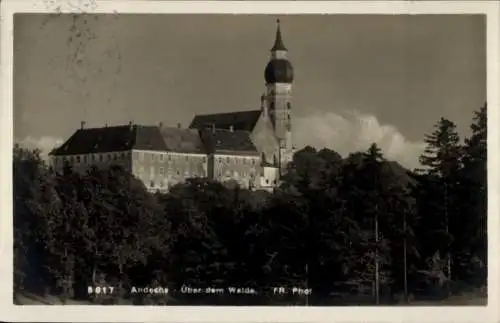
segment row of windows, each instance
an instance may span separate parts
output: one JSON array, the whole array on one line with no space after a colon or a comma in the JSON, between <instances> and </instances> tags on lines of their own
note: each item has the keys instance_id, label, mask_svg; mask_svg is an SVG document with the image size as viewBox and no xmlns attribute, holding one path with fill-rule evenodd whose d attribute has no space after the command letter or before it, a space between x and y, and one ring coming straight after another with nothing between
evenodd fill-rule
<instances>
[{"instance_id":1,"label":"row of windows","mask_svg":"<svg viewBox=\"0 0 500 323\"><path fill-rule=\"evenodd\" d=\"M106 161L110 161L125 160L130 156L130 152L122 152L118 153L109 153L101 154L97 155L97 154L78 156L58 157L55 158L55 163L57 164L67 162L71 164L86 164L97 161L102 162Z\"/></svg>"},{"instance_id":2,"label":"row of windows","mask_svg":"<svg viewBox=\"0 0 500 323\"><path fill-rule=\"evenodd\" d=\"M204 162L206 162L206 157L196 156L191 156L187 155L185 156L165 154L159 154L140 152L135 152L134 155L134 160L138 160L143 161L146 159L148 159L152 161L157 161L157 160L161 162L165 160L169 161L174 160L172 159L178 160L183 157L187 161L195 159L199 160L200 159Z\"/></svg>"},{"instance_id":3,"label":"row of windows","mask_svg":"<svg viewBox=\"0 0 500 323\"><path fill-rule=\"evenodd\" d=\"M185 177L187 177L191 175L195 176L199 176L199 172L193 171L185 171L184 174ZM165 174L165 170L164 167L159 167L159 173L160 175L164 175ZM142 174L144 173L145 169L142 165L139 169L139 173ZM154 168L155 167L151 166L150 171L151 174L154 174ZM181 173L178 169L175 174L180 175ZM171 173L170 171L169 173Z\"/></svg>"},{"instance_id":4,"label":"row of windows","mask_svg":"<svg viewBox=\"0 0 500 323\"><path fill-rule=\"evenodd\" d=\"M242 176L240 177L245 178L250 177L250 179L253 179L255 175L253 174L255 173L250 173L244 172L237 174L239 173L235 172L235 176ZM218 177L220 178L224 176L230 177L234 177L233 176L227 173L223 173L220 169L218 172Z\"/></svg>"},{"instance_id":5,"label":"row of windows","mask_svg":"<svg viewBox=\"0 0 500 323\"><path fill-rule=\"evenodd\" d=\"M248 159L240 157L226 157L225 159L226 163L231 163L231 161L234 161L235 164L241 164L245 165L248 164L255 165L256 161L255 159L248 160ZM217 159L219 163L222 163L224 159L223 157L218 157Z\"/></svg>"}]
</instances>

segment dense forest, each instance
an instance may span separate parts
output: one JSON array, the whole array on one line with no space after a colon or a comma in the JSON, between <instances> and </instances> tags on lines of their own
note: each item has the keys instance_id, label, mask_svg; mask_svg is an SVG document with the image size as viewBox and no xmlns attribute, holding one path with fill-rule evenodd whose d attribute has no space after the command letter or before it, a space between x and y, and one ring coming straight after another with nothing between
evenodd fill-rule
<instances>
[{"instance_id":1,"label":"dense forest","mask_svg":"<svg viewBox=\"0 0 500 323\"><path fill-rule=\"evenodd\" d=\"M204 179L193 179L173 187L168 194L149 194L141 182L117 166L105 170L91 169L85 174L74 173L69 166L60 174L53 172L41 158L39 152L15 147L13 155L14 213L14 295L25 292L41 295L57 295L63 299L84 299L97 304L117 304L128 300L134 304L277 305L313 305L390 304L418 299L442 299L471 288L485 287L487 276L487 235L486 104L473 114L470 137L461 140L452 121L442 118L436 123L434 132L425 136L427 147L420 159L421 169L407 170L396 162L387 160L376 144L343 158L333 150L307 147L296 153L280 186L275 192L249 191ZM197 288L226 288L230 286L256 289L257 294L245 295L211 294L190 295L179 292L182 286ZM167 295L130 294L131 286L163 286L172 291ZM311 295L274 294L273 288L278 286L312 288ZM107 295L88 294L88 286L115 286L114 292Z\"/></svg>"}]
</instances>

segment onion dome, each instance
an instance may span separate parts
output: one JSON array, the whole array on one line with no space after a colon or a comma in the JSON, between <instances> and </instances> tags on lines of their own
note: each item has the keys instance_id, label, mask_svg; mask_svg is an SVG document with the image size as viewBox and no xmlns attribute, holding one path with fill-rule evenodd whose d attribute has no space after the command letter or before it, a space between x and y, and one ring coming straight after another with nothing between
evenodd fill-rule
<instances>
[{"instance_id":1,"label":"onion dome","mask_svg":"<svg viewBox=\"0 0 500 323\"><path fill-rule=\"evenodd\" d=\"M265 79L267 84L274 83L293 83L293 69L292 65L286 58L286 53L287 49L284 45L281 34L279 20L277 22L277 29L276 33L275 42L271 50L272 54L273 53L271 61L267 65L265 69ZM285 52L285 54L280 55L276 55L276 52Z\"/></svg>"},{"instance_id":2,"label":"onion dome","mask_svg":"<svg viewBox=\"0 0 500 323\"><path fill-rule=\"evenodd\" d=\"M265 79L267 84L274 83L293 83L293 68L291 64L288 60L284 59L272 59L267 65L265 69Z\"/></svg>"}]
</instances>

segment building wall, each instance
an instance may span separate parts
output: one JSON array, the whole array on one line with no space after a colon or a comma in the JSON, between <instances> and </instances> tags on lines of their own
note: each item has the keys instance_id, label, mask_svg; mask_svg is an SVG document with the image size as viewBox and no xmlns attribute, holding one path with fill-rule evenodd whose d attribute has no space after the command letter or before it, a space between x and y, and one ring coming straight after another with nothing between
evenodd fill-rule
<instances>
[{"instance_id":1,"label":"building wall","mask_svg":"<svg viewBox=\"0 0 500 323\"><path fill-rule=\"evenodd\" d=\"M260 186L263 188L269 188L274 187L278 185L279 175L279 173L278 168L274 167L263 167L260 179Z\"/></svg>"},{"instance_id":2,"label":"building wall","mask_svg":"<svg viewBox=\"0 0 500 323\"><path fill-rule=\"evenodd\" d=\"M84 172L89 169L92 165L96 165L98 167L108 167L112 165L120 165L127 171L131 171L131 151L123 151L119 152L112 152L89 154L70 155L60 156L51 156L51 164L57 172L61 172L65 161L69 163L76 172Z\"/></svg>"},{"instance_id":3,"label":"building wall","mask_svg":"<svg viewBox=\"0 0 500 323\"><path fill-rule=\"evenodd\" d=\"M235 180L243 188L255 187L259 185L260 167L260 159L258 155L250 156L240 156L219 154L215 154L212 156L214 172L214 179L223 182L231 180Z\"/></svg>"},{"instance_id":4,"label":"building wall","mask_svg":"<svg viewBox=\"0 0 500 323\"><path fill-rule=\"evenodd\" d=\"M184 182L187 178L202 177L208 177L207 167L208 163L206 154L195 154L179 153L159 151L154 151L132 150L132 172L135 176L143 181L148 190L157 191L155 190L166 191L171 186Z\"/></svg>"},{"instance_id":5,"label":"building wall","mask_svg":"<svg viewBox=\"0 0 500 323\"><path fill-rule=\"evenodd\" d=\"M84 172L94 165L98 167L108 167L112 165L120 165L142 181L149 191L167 191L170 186L184 182L187 178L200 177L206 177L222 182L234 180L243 188L257 188L272 185L273 181L272 168L262 168L260 156L256 155L249 156L218 154L208 155L153 151L134 150L130 151L62 156L52 156L51 164L56 171L62 171L65 159L70 163L75 171Z\"/></svg>"},{"instance_id":6,"label":"building wall","mask_svg":"<svg viewBox=\"0 0 500 323\"><path fill-rule=\"evenodd\" d=\"M278 150L278 142L274 135L274 130L270 118L263 113L256 124L251 134L251 139L258 151L261 157L263 153L265 157L265 162L270 164L274 162L274 156L278 157L277 156Z\"/></svg>"}]
</instances>

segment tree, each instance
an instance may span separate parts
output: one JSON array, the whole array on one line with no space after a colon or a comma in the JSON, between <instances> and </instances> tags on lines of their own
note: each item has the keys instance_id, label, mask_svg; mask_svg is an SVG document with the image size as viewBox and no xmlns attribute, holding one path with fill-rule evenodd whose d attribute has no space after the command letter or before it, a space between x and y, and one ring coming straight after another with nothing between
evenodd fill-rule
<instances>
[{"instance_id":1,"label":"tree","mask_svg":"<svg viewBox=\"0 0 500 323\"><path fill-rule=\"evenodd\" d=\"M452 272L452 256L453 250L452 227L457 224L456 219L459 202L457 198L460 184L458 175L461 167L461 154L460 139L456 129L456 125L451 121L442 117L435 126L435 131L430 135L425 135L426 149L420 159L421 164L426 167L423 171L424 177L420 188L427 195L421 200L420 211L425 215L422 220L423 228L428 233L423 233L427 242L426 248L428 258L438 252L446 255L446 267L445 272L448 279L453 279Z\"/></svg>"},{"instance_id":2,"label":"tree","mask_svg":"<svg viewBox=\"0 0 500 323\"><path fill-rule=\"evenodd\" d=\"M473 280L478 284L482 285L486 284L487 254L487 107L486 102L478 111L474 112L473 123L469 126L472 132L471 136L465 139L463 166L460 176L462 184L462 188L460 196L461 205L460 210L460 225L456 226L457 236L456 243L461 261L456 265L460 273L460 278L466 280Z\"/></svg>"}]
</instances>

